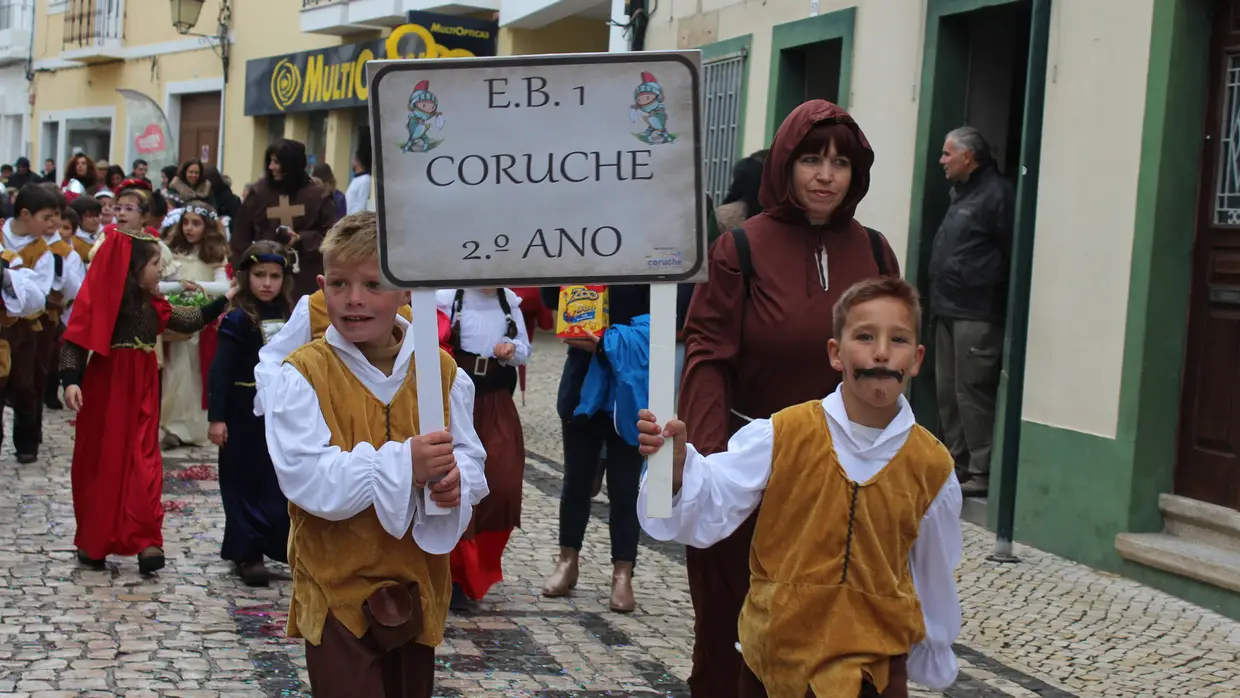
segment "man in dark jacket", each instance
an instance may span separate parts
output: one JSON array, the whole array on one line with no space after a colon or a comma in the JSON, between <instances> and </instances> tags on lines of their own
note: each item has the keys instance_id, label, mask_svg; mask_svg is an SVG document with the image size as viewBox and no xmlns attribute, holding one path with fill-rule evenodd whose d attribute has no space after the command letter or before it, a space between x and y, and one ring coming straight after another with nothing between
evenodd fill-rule
<instances>
[{"instance_id":1,"label":"man in dark jacket","mask_svg":"<svg viewBox=\"0 0 1240 698\"><path fill-rule=\"evenodd\" d=\"M956 462L965 496L982 496L987 493L992 447L997 392L1002 360L1012 235L1014 188L999 174L986 141L976 128L962 127L947 134L940 160L948 179L954 183L951 204L934 239L930 264L930 308L934 318L935 364L938 407L946 443Z\"/></svg>"}]
</instances>

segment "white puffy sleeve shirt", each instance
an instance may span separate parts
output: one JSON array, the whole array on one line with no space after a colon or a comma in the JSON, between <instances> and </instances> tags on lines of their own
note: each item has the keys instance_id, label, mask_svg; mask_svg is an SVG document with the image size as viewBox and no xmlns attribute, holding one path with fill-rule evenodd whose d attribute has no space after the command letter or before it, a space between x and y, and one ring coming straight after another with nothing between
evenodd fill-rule
<instances>
[{"instance_id":1,"label":"white puffy sleeve shirt","mask_svg":"<svg viewBox=\"0 0 1240 698\"><path fill-rule=\"evenodd\" d=\"M433 554L451 553L469 524L474 506L489 493L483 469L486 455L473 426L474 390L472 381L458 368L449 396L450 431L454 441L454 454L460 474L461 504L446 515L429 515L425 513L423 491L415 487L411 451L411 439L377 445L362 442L347 452L331 444L332 436L321 410L318 397L307 379L292 365L284 364L267 378L265 426L268 446L283 493L291 502L312 515L334 521L350 518L373 506L383 528L396 539L411 534L421 549ZM382 403L389 404L402 385L411 366L413 343L407 336L390 377L372 366L353 345L344 340L333 328L325 337L348 368Z\"/></svg>"},{"instance_id":2,"label":"white puffy sleeve shirt","mask_svg":"<svg viewBox=\"0 0 1240 698\"><path fill-rule=\"evenodd\" d=\"M710 547L733 533L758 508L771 474L774 431L771 420L754 420L731 437L727 451L703 457L689 444L680 492L674 499L672 516L666 520L645 517L647 490L644 478L639 496L638 511L643 530L657 540L678 542L700 548ZM963 499L959 482L953 472L925 514L908 560L922 609L926 634L925 640L911 648L908 659L909 680L941 691L954 683L958 668L952 645L961 631L961 614L954 571L962 556L962 534L959 518ZM838 391L823 401L837 457L851 480L864 483L883 469L902 447L915 423L910 405L901 396L902 412L882 433L866 434L866 428L849 421Z\"/></svg>"},{"instance_id":3,"label":"white puffy sleeve shirt","mask_svg":"<svg viewBox=\"0 0 1240 698\"><path fill-rule=\"evenodd\" d=\"M437 292L437 303L439 310L449 317L450 321L459 322L461 350L487 358L494 358L496 344L507 343L514 345L514 356L510 361L500 362L506 366L520 366L527 362L531 352L531 346L524 320L520 308L521 298L509 289L504 289L517 331L516 338L508 338L508 322L496 295L477 289L466 289L462 301L462 307L455 319L451 312L457 290L441 290Z\"/></svg>"},{"instance_id":4,"label":"white puffy sleeve shirt","mask_svg":"<svg viewBox=\"0 0 1240 698\"><path fill-rule=\"evenodd\" d=\"M41 292L37 277L33 270L22 266L21 258L17 256L3 274L3 280L0 284L0 297L3 301L6 312L13 317L27 317L43 310L45 306L46 295Z\"/></svg>"}]
</instances>

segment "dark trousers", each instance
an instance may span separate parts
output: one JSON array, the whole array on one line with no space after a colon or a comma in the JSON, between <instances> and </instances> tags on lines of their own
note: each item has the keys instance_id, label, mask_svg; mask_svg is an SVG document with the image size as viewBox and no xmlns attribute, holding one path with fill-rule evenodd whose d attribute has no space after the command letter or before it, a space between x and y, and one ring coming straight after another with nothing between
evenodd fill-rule
<instances>
[{"instance_id":1,"label":"dark trousers","mask_svg":"<svg viewBox=\"0 0 1240 698\"><path fill-rule=\"evenodd\" d=\"M937 318L935 322L935 363L937 402L945 443L954 458L958 474L988 475L991 462L997 393L1002 363L1004 326L986 322Z\"/></svg>"},{"instance_id":2,"label":"dark trousers","mask_svg":"<svg viewBox=\"0 0 1240 698\"><path fill-rule=\"evenodd\" d=\"M22 320L4 331L10 345L11 371L3 393L4 403L13 408L14 414L12 437L16 455L37 455L42 437L42 411L46 365L40 351L50 351L43 331L35 331L33 322Z\"/></svg>"},{"instance_id":3,"label":"dark trousers","mask_svg":"<svg viewBox=\"0 0 1240 698\"><path fill-rule=\"evenodd\" d=\"M431 698L433 691L435 663L434 648L412 642L390 651L383 651L370 632L358 639L330 613L325 620L320 646L306 643L306 662L313 695L317 698Z\"/></svg>"},{"instance_id":4,"label":"dark trousers","mask_svg":"<svg viewBox=\"0 0 1240 698\"><path fill-rule=\"evenodd\" d=\"M891 658L887 689L879 693L874 685L868 682L863 682L861 691L858 698L908 698L907 655ZM769 698L763 685L748 667L742 662L743 667L739 694L740 698ZM816 698L812 690L806 690L805 698Z\"/></svg>"},{"instance_id":5,"label":"dark trousers","mask_svg":"<svg viewBox=\"0 0 1240 698\"><path fill-rule=\"evenodd\" d=\"M693 698L737 698L744 664L742 656L736 649L739 617L750 586L749 553L759 513L755 511L730 537L705 550L686 546L686 564L690 593L694 611L694 631L693 664L688 683Z\"/></svg>"},{"instance_id":6,"label":"dark trousers","mask_svg":"<svg viewBox=\"0 0 1240 698\"><path fill-rule=\"evenodd\" d=\"M636 508L643 460L636 447L625 442L614 430L610 415L597 415L584 423L573 420L562 422L565 467L560 504L560 547L581 550L587 525L590 517L593 485L603 447L607 448L607 482L610 505L609 522L612 562L636 562L640 527Z\"/></svg>"}]
</instances>

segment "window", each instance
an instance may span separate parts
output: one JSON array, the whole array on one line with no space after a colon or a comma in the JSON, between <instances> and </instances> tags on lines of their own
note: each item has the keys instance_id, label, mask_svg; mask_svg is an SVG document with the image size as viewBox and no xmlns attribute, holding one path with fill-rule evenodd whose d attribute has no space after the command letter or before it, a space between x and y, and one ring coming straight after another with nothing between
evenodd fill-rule
<instances>
[{"instance_id":1,"label":"window","mask_svg":"<svg viewBox=\"0 0 1240 698\"><path fill-rule=\"evenodd\" d=\"M738 155L740 146L745 71L748 49L743 46L737 51L706 59L703 66L705 130L703 141L705 189L715 206L721 205L731 183L732 169Z\"/></svg>"}]
</instances>

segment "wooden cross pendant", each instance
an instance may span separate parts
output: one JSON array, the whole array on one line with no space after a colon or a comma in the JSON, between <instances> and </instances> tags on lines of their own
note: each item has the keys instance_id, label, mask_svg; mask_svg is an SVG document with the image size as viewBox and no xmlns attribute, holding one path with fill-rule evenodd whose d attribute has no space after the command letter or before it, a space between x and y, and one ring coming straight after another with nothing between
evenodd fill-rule
<instances>
[{"instance_id":1,"label":"wooden cross pendant","mask_svg":"<svg viewBox=\"0 0 1240 698\"><path fill-rule=\"evenodd\" d=\"M305 215L305 205L290 205L290 197L282 194L279 198L279 205L276 207L270 207L266 209L268 219L278 219L283 225L293 229L294 223L294 218Z\"/></svg>"}]
</instances>

